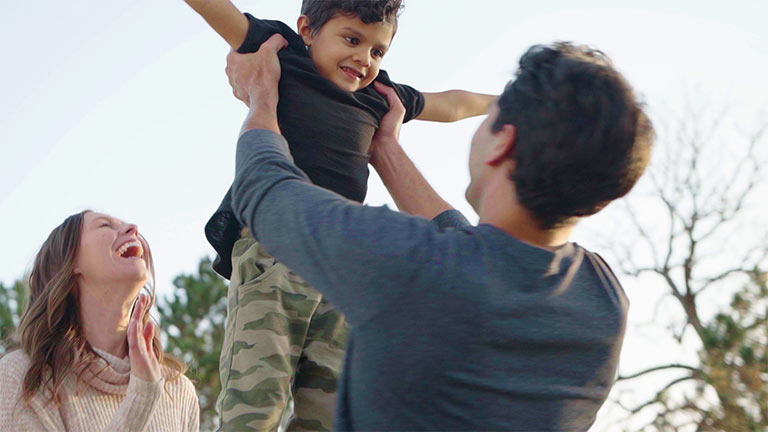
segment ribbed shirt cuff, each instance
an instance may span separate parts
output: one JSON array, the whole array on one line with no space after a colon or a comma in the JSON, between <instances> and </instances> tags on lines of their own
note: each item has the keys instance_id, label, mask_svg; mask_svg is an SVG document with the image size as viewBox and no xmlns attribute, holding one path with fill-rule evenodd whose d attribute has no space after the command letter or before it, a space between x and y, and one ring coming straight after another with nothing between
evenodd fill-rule
<instances>
[{"instance_id":1,"label":"ribbed shirt cuff","mask_svg":"<svg viewBox=\"0 0 768 432\"><path fill-rule=\"evenodd\" d=\"M467 219L458 211L454 209L450 209L443 212L434 217L433 220L438 226L441 229L452 228L456 228L470 225Z\"/></svg>"}]
</instances>

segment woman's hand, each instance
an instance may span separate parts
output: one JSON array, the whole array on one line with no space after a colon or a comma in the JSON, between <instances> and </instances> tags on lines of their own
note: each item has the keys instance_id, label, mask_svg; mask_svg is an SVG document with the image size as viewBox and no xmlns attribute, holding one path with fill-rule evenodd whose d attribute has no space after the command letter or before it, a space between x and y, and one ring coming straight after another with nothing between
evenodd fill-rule
<instances>
[{"instance_id":1,"label":"woman's hand","mask_svg":"<svg viewBox=\"0 0 768 432\"><path fill-rule=\"evenodd\" d=\"M151 320L147 319L145 324L144 316L148 314L149 304L149 297L145 295L140 295L133 310L128 327L127 335L129 351L129 357L131 369L131 373L141 380L151 382L157 382L161 377L161 369L157 358L153 350L153 341L155 329Z\"/></svg>"}]
</instances>

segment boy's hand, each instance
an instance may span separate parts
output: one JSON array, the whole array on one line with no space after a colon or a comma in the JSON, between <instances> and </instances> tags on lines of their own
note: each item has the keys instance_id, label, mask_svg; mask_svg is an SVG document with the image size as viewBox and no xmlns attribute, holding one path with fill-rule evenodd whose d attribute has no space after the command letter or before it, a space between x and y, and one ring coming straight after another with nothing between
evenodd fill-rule
<instances>
[{"instance_id":1,"label":"boy's hand","mask_svg":"<svg viewBox=\"0 0 768 432\"><path fill-rule=\"evenodd\" d=\"M257 53L245 54L240 54L234 51L230 51L227 60L226 72L235 97L242 101L253 110L253 104L257 103L276 108L278 97L278 85L281 74L280 64L276 53L289 44L281 35L275 34L262 44Z\"/></svg>"},{"instance_id":2,"label":"boy's hand","mask_svg":"<svg viewBox=\"0 0 768 432\"><path fill-rule=\"evenodd\" d=\"M387 99L390 108L388 113L383 117L377 130L372 140L370 151L370 162L374 167L377 165L379 153L385 149L387 145L399 145L399 135L400 131L406 111L397 93L390 87L376 81L374 83L375 89Z\"/></svg>"}]
</instances>

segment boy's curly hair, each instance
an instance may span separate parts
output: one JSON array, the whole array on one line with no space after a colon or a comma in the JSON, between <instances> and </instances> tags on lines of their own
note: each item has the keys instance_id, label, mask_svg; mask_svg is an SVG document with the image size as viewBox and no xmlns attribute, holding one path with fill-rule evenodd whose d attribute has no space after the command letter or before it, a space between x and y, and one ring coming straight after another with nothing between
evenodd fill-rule
<instances>
[{"instance_id":1,"label":"boy's curly hair","mask_svg":"<svg viewBox=\"0 0 768 432\"><path fill-rule=\"evenodd\" d=\"M306 15L309 19L309 24L313 33L319 30L325 23L338 14L349 16L357 16L366 24L386 21L394 26L394 30L397 31L397 20L401 11L404 6L402 0L303 0L301 14Z\"/></svg>"}]
</instances>

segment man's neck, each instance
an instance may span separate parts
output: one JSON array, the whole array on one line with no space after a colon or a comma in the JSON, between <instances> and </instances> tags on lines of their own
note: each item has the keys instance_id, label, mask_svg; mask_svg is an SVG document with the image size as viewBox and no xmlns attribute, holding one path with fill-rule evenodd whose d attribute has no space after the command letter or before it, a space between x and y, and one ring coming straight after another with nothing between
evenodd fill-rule
<instances>
[{"instance_id":1,"label":"man's neck","mask_svg":"<svg viewBox=\"0 0 768 432\"><path fill-rule=\"evenodd\" d=\"M552 250L557 248L568 242L574 226L573 224L551 229L545 229L541 228L538 221L529 210L518 201L514 185L506 176L494 176L488 183L478 204L479 223L491 225L524 242L542 248Z\"/></svg>"}]
</instances>

